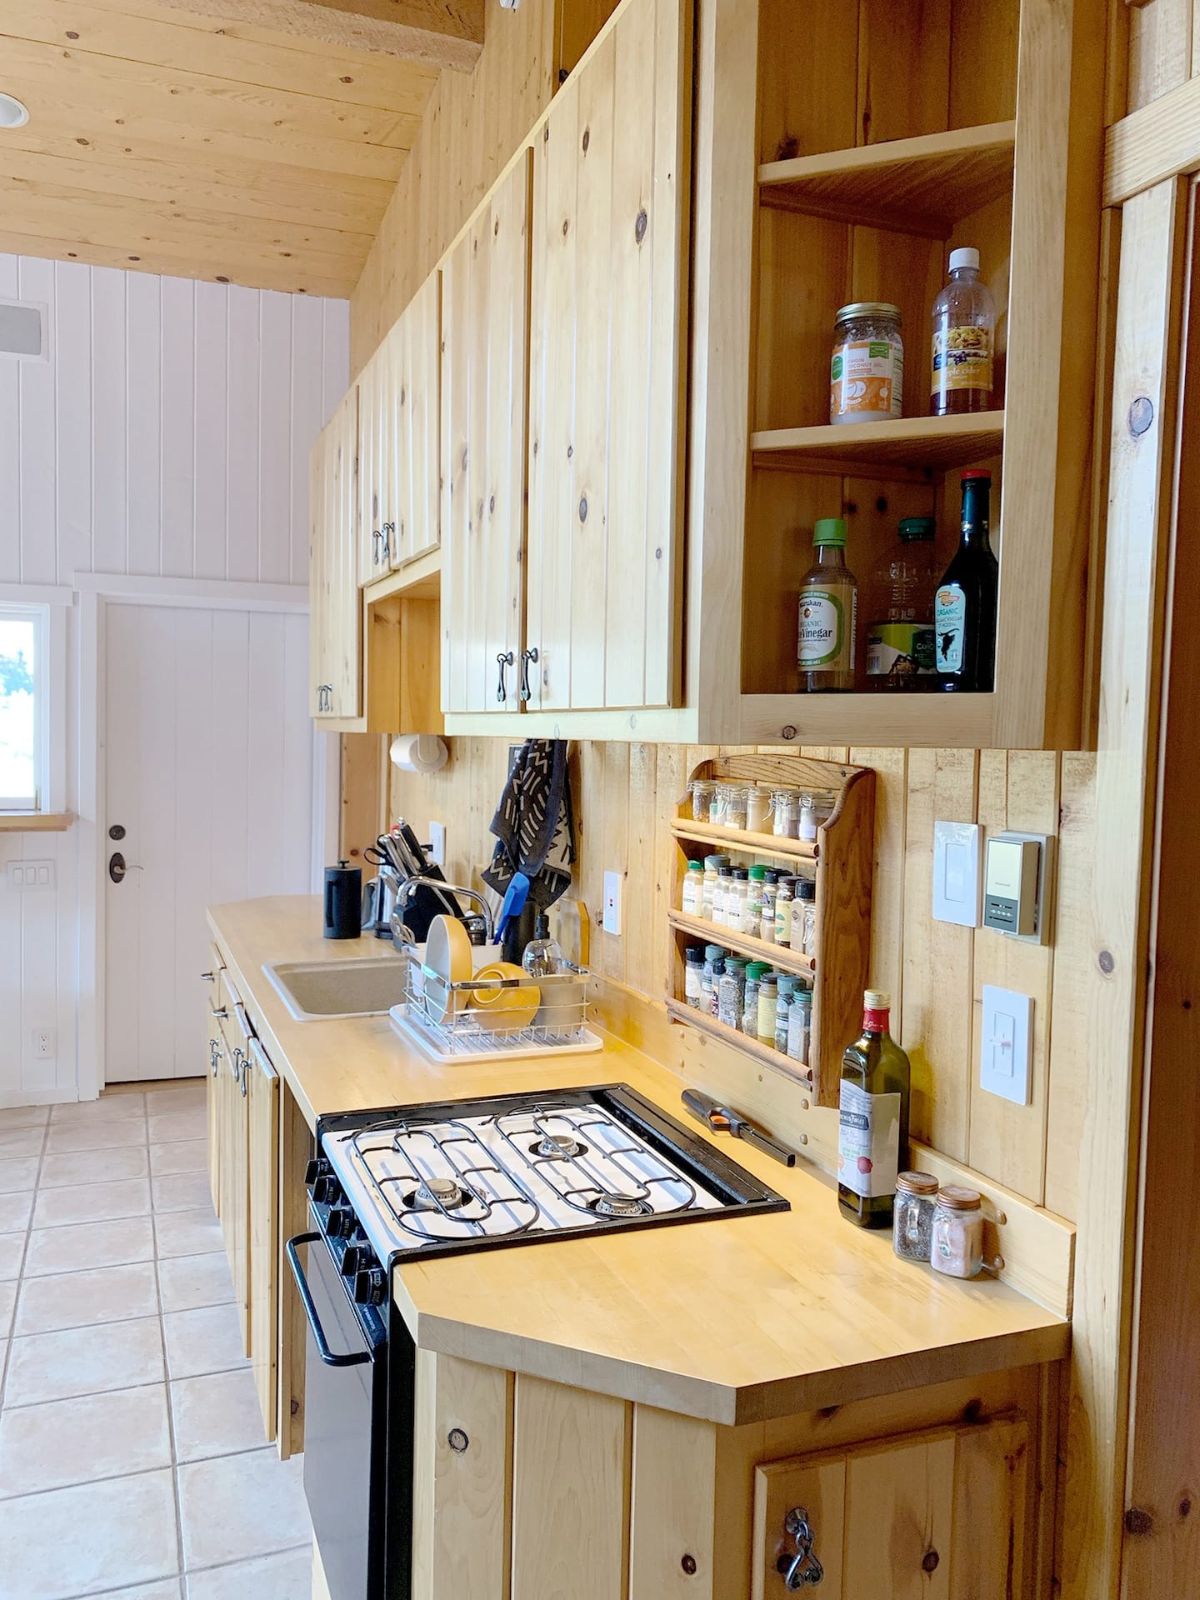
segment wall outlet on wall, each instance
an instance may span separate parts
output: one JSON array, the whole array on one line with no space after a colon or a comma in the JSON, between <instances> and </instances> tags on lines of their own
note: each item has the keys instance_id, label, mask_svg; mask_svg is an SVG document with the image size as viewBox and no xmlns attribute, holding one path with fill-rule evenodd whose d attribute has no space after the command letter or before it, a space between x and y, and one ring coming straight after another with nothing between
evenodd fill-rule
<instances>
[{"instance_id":1,"label":"wall outlet on wall","mask_svg":"<svg viewBox=\"0 0 1200 1600\"><path fill-rule=\"evenodd\" d=\"M430 843L430 860L437 866L444 869L446 865L446 824L439 822L431 821L428 826L428 836Z\"/></svg>"},{"instance_id":2,"label":"wall outlet on wall","mask_svg":"<svg viewBox=\"0 0 1200 1600\"><path fill-rule=\"evenodd\" d=\"M55 1031L48 1029L35 1029L32 1036L33 1040L33 1054L36 1059L50 1060L56 1057L56 1040Z\"/></svg>"},{"instance_id":3,"label":"wall outlet on wall","mask_svg":"<svg viewBox=\"0 0 1200 1600\"><path fill-rule=\"evenodd\" d=\"M623 872L609 870L604 873L603 891L604 897L602 923L604 931L610 934L619 935L621 931L621 913Z\"/></svg>"}]
</instances>

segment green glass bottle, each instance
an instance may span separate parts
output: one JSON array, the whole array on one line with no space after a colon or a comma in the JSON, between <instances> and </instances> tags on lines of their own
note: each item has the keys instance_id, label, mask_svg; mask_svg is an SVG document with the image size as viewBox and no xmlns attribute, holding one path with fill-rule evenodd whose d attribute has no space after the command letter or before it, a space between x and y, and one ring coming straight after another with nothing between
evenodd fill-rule
<instances>
[{"instance_id":1,"label":"green glass bottle","mask_svg":"<svg viewBox=\"0 0 1200 1600\"><path fill-rule=\"evenodd\" d=\"M840 1093L838 1200L842 1214L861 1228L891 1228L896 1179L908 1152L911 1068L908 1056L889 1034L890 996L885 992L865 991L863 1033L844 1053Z\"/></svg>"}]
</instances>

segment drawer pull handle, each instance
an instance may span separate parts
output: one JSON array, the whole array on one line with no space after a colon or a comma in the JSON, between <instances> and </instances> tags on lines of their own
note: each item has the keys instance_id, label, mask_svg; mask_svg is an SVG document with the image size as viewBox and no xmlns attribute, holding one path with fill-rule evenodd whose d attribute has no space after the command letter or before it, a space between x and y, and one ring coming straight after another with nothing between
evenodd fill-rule
<instances>
[{"instance_id":1,"label":"drawer pull handle","mask_svg":"<svg viewBox=\"0 0 1200 1600\"><path fill-rule=\"evenodd\" d=\"M795 1545L794 1553L781 1555L778 1562L778 1570L783 1577L785 1588L790 1592L820 1584L824 1576L824 1569L814 1550L815 1537L806 1508L798 1507L789 1511L785 1519L785 1530Z\"/></svg>"},{"instance_id":2,"label":"drawer pull handle","mask_svg":"<svg viewBox=\"0 0 1200 1600\"><path fill-rule=\"evenodd\" d=\"M507 667L514 665L514 651L499 652L496 658L499 668L499 677L496 697L499 704L505 704L507 700L506 673Z\"/></svg>"}]
</instances>

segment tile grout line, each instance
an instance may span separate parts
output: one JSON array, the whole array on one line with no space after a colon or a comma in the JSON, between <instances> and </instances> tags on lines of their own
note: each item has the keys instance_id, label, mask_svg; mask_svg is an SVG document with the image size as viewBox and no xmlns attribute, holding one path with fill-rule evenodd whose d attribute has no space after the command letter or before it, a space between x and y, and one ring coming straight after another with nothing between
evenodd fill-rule
<instances>
[{"instance_id":1,"label":"tile grout line","mask_svg":"<svg viewBox=\"0 0 1200 1600\"><path fill-rule=\"evenodd\" d=\"M53 1109L49 1108L42 1129L41 1147L38 1155L30 1206L17 1266L12 1312L8 1335L4 1343L3 1360L0 1364L0 1414L3 1410L14 1341L14 1333L18 1309L21 1301L27 1255L33 1228L33 1217Z\"/></svg>"}]
</instances>

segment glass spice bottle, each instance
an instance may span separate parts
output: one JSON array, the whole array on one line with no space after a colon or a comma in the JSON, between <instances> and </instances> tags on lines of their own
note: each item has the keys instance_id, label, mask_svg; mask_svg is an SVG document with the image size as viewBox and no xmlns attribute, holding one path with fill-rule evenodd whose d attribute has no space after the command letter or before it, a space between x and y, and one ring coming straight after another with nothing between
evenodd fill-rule
<instances>
[{"instance_id":1,"label":"glass spice bottle","mask_svg":"<svg viewBox=\"0 0 1200 1600\"><path fill-rule=\"evenodd\" d=\"M766 870L764 866L756 864L748 868L748 890L739 931L757 936L761 920L764 882Z\"/></svg>"},{"instance_id":2,"label":"glass spice bottle","mask_svg":"<svg viewBox=\"0 0 1200 1600\"><path fill-rule=\"evenodd\" d=\"M729 856L714 853L705 858L703 892L701 915L708 920L715 920L714 900L717 886L720 866L729 864Z\"/></svg>"},{"instance_id":3,"label":"glass spice bottle","mask_svg":"<svg viewBox=\"0 0 1200 1600\"><path fill-rule=\"evenodd\" d=\"M931 1257L932 1228L938 1184L936 1177L922 1172L903 1172L897 1175L893 1220L893 1244L895 1253L899 1258L929 1264Z\"/></svg>"},{"instance_id":4,"label":"glass spice bottle","mask_svg":"<svg viewBox=\"0 0 1200 1600\"><path fill-rule=\"evenodd\" d=\"M684 914L698 917L702 914L704 887L704 867L701 862L693 860L688 863L681 891L681 908Z\"/></svg>"},{"instance_id":5,"label":"glass spice bottle","mask_svg":"<svg viewBox=\"0 0 1200 1600\"><path fill-rule=\"evenodd\" d=\"M969 1279L978 1275L983 1265L983 1231L982 1198L978 1192L965 1187L947 1185L939 1191L931 1229L931 1264L937 1272L960 1279Z\"/></svg>"},{"instance_id":6,"label":"glass spice bottle","mask_svg":"<svg viewBox=\"0 0 1200 1600\"><path fill-rule=\"evenodd\" d=\"M807 878L798 878L795 888L795 897L793 901L790 944L794 953L815 956L816 940L816 927L815 880Z\"/></svg>"},{"instance_id":7,"label":"glass spice bottle","mask_svg":"<svg viewBox=\"0 0 1200 1600\"><path fill-rule=\"evenodd\" d=\"M788 1016L787 1054L790 1059L804 1065L808 1065L811 1031L812 991L801 984L794 990Z\"/></svg>"},{"instance_id":8,"label":"glass spice bottle","mask_svg":"<svg viewBox=\"0 0 1200 1600\"><path fill-rule=\"evenodd\" d=\"M741 991L736 972L733 968L730 961L726 960L718 980L718 1021L733 1029L737 1029L741 1019Z\"/></svg>"},{"instance_id":9,"label":"glass spice bottle","mask_svg":"<svg viewBox=\"0 0 1200 1600\"><path fill-rule=\"evenodd\" d=\"M790 1010L799 980L796 976L781 973L777 978L777 992L775 1049L786 1055Z\"/></svg>"},{"instance_id":10,"label":"glass spice bottle","mask_svg":"<svg viewBox=\"0 0 1200 1600\"><path fill-rule=\"evenodd\" d=\"M764 875L760 920L757 935L765 942L774 944L775 940L775 921L778 890L778 874L775 869L767 868Z\"/></svg>"},{"instance_id":11,"label":"glass spice bottle","mask_svg":"<svg viewBox=\"0 0 1200 1600\"><path fill-rule=\"evenodd\" d=\"M759 997L761 980L771 970L765 962L750 962L746 970L746 980L743 1001L743 1014L742 1031L750 1038L757 1038Z\"/></svg>"},{"instance_id":12,"label":"glass spice bottle","mask_svg":"<svg viewBox=\"0 0 1200 1600\"><path fill-rule=\"evenodd\" d=\"M777 975L768 968L764 973L759 984L756 1036L759 1042L773 1047L775 1040L775 1030L778 995Z\"/></svg>"},{"instance_id":13,"label":"glass spice bottle","mask_svg":"<svg viewBox=\"0 0 1200 1600\"><path fill-rule=\"evenodd\" d=\"M734 866L731 870L731 882L727 888L726 911L726 925L732 932L742 928L748 894L748 877L747 868Z\"/></svg>"},{"instance_id":14,"label":"glass spice bottle","mask_svg":"<svg viewBox=\"0 0 1200 1600\"><path fill-rule=\"evenodd\" d=\"M728 913L730 905L732 882L732 868L727 862L718 868L718 880L714 894L714 906L713 919L719 926L728 926Z\"/></svg>"},{"instance_id":15,"label":"glass spice bottle","mask_svg":"<svg viewBox=\"0 0 1200 1600\"><path fill-rule=\"evenodd\" d=\"M704 953L700 946L689 946L685 951L685 998L689 1006L695 1009L700 1009L702 1000L703 984Z\"/></svg>"},{"instance_id":16,"label":"glass spice bottle","mask_svg":"<svg viewBox=\"0 0 1200 1600\"><path fill-rule=\"evenodd\" d=\"M721 982L724 976L724 954L712 961L712 972L711 985L707 996L709 1003L709 1014L715 1018L719 1016Z\"/></svg>"},{"instance_id":17,"label":"glass spice bottle","mask_svg":"<svg viewBox=\"0 0 1200 1600\"><path fill-rule=\"evenodd\" d=\"M693 820L705 822L713 821L712 815L715 797L716 785L711 779L694 779L691 784L691 803Z\"/></svg>"},{"instance_id":18,"label":"glass spice bottle","mask_svg":"<svg viewBox=\"0 0 1200 1600\"><path fill-rule=\"evenodd\" d=\"M780 877L777 887L775 911L774 942L778 945L786 946L790 945L791 923L791 909L793 901L796 877L784 874Z\"/></svg>"}]
</instances>

